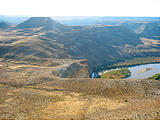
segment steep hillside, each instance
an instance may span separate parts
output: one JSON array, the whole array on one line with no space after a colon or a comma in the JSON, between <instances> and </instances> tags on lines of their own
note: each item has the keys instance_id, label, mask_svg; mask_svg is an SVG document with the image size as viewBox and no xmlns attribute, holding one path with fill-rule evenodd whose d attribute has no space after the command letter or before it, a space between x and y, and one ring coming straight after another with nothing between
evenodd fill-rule
<instances>
[{"instance_id":1,"label":"steep hillside","mask_svg":"<svg viewBox=\"0 0 160 120\"><path fill-rule=\"evenodd\" d=\"M133 19L135 18L131 18L127 20L128 19L124 20L126 19L122 17L123 18L117 19L115 19L115 20L111 18L110 19L99 22L96 24L107 25L118 25L123 26L130 30L135 32L135 33L141 37L152 39L156 39L160 40L160 36L159 38L160 34L159 35L160 31L160 18L143 18L145 19L141 18L143 19L139 18L139 19L137 18Z\"/></svg>"},{"instance_id":2,"label":"steep hillside","mask_svg":"<svg viewBox=\"0 0 160 120\"><path fill-rule=\"evenodd\" d=\"M142 38L140 40L140 35L132 30L125 27L121 25L106 25L84 26L66 26L59 23L55 21L48 17L33 17L16 26L9 29L0 29L0 57L4 60L10 60L37 61L41 59L49 59L47 58L54 59L87 59L89 67L89 73L96 69L105 64L109 64L124 60L124 59L131 58L137 56L141 57L142 56L157 56L159 52L159 42L148 39Z\"/></svg>"},{"instance_id":3,"label":"steep hillside","mask_svg":"<svg viewBox=\"0 0 160 120\"><path fill-rule=\"evenodd\" d=\"M56 43L56 40L43 37L46 33L44 32L37 32L37 30L16 30L12 29L14 30L1 30L0 37L1 35L0 44L0 57L7 60L8 59L25 59L25 58L34 56L35 59L35 57L44 59L47 58L68 58L68 56L65 52L64 46L65 45ZM57 35L60 36L62 35Z\"/></svg>"},{"instance_id":4,"label":"steep hillside","mask_svg":"<svg viewBox=\"0 0 160 120\"><path fill-rule=\"evenodd\" d=\"M79 58L88 59L90 68L97 65L98 66L101 64L114 62L121 59L126 55L121 52L123 51L118 50L118 46L123 46L129 44L127 45L135 46L139 44L142 44L140 40L136 34L121 26L103 26L99 25L101 26L97 26L79 27L77 26L73 27L74 30L72 34L74 39L74 40L71 47L69 49L69 54L74 58Z\"/></svg>"},{"instance_id":5,"label":"steep hillside","mask_svg":"<svg viewBox=\"0 0 160 120\"><path fill-rule=\"evenodd\" d=\"M29 28L33 28L31 29L36 28L40 28L42 30L53 30L59 32L65 32L70 30L70 28L59 23L54 21L49 17L32 17L27 20L18 25L17 24L17 28L24 29Z\"/></svg>"},{"instance_id":6,"label":"steep hillside","mask_svg":"<svg viewBox=\"0 0 160 120\"><path fill-rule=\"evenodd\" d=\"M155 39L160 40L160 21L152 21L146 22L148 21L144 22L146 21L142 22L126 22L122 24L124 26L138 34L139 36L144 38Z\"/></svg>"},{"instance_id":7,"label":"steep hillside","mask_svg":"<svg viewBox=\"0 0 160 120\"><path fill-rule=\"evenodd\" d=\"M68 55L67 55L63 44L60 44L56 42L57 38L59 39L63 38L64 35L60 33L62 33L67 31L71 29L70 28L54 21L51 19L47 17L33 17L20 24L15 27L12 27L12 29L1 29L0 38L1 36L0 43L0 57L7 59L24 59L29 57L30 58L34 56L35 59L35 57L44 59L47 58L68 58ZM52 33L56 36L51 39L50 39L46 37L45 36L50 33Z\"/></svg>"}]
</instances>

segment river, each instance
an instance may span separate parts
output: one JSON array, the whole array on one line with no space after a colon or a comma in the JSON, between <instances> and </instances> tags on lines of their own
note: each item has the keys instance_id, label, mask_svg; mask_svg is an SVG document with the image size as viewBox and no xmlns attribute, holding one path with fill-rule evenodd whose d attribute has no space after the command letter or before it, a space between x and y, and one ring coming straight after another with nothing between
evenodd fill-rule
<instances>
[{"instance_id":1,"label":"river","mask_svg":"<svg viewBox=\"0 0 160 120\"><path fill-rule=\"evenodd\" d=\"M140 79L144 79L152 76L156 74L156 73L160 73L160 63L154 63L152 64L138 65L130 67L127 68L130 70L131 74L132 75L124 79L131 79L129 78ZM91 74L91 78L97 78L95 77L99 74L97 73L95 73L95 72ZM111 70L107 70L105 71L109 71ZM104 69L103 72L105 72ZM112 70L114 70L113 68Z\"/></svg>"},{"instance_id":2,"label":"river","mask_svg":"<svg viewBox=\"0 0 160 120\"><path fill-rule=\"evenodd\" d=\"M127 78L136 78L136 79L140 78L144 79L152 76L157 73L160 73L160 63L155 63L157 64L149 64L141 65L130 67L127 68L130 70L131 74L132 75ZM151 70L148 69L149 67L150 69ZM149 70L144 70L147 69Z\"/></svg>"}]
</instances>

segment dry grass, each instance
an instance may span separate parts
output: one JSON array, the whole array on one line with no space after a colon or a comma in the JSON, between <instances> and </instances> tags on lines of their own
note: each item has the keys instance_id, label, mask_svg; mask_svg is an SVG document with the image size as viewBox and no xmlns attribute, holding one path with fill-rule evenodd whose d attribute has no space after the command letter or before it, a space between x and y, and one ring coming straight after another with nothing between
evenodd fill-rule
<instances>
[{"instance_id":1,"label":"dry grass","mask_svg":"<svg viewBox=\"0 0 160 120\"><path fill-rule=\"evenodd\" d=\"M35 86L30 86L23 88L19 88L11 87L3 85L0 85L1 93L5 93L0 95L1 101L3 97L3 102L0 103L0 118L2 119L31 120L29 119L35 120L39 119L44 120L44 119L51 120L104 120L117 120L122 119L129 120L127 119L139 120L143 119L147 120L154 119L160 119L160 96L155 95L153 96L135 98L134 96L113 97L111 98L105 97L101 95L94 95L84 94L77 92L66 91L63 89L58 87L56 84L53 88L48 85L40 84Z\"/></svg>"},{"instance_id":2,"label":"dry grass","mask_svg":"<svg viewBox=\"0 0 160 120\"><path fill-rule=\"evenodd\" d=\"M11 90L10 92L7 92L6 96L3 96L3 98L5 98L1 104L0 118L7 119L15 119L19 120L26 119L36 119L40 118L40 114L41 113L37 112L46 106L50 103L53 102L53 103L61 101L63 101L65 97L54 94L43 91L42 91L31 89L20 88L20 89ZM2 96L1 97L2 99Z\"/></svg>"},{"instance_id":3,"label":"dry grass","mask_svg":"<svg viewBox=\"0 0 160 120\"><path fill-rule=\"evenodd\" d=\"M132 119L136 120L147 119L160 119L160 90L159 92L160 81L150 80L111 80L101 79L79 78L68 78L64 79L56 77L51 73L52 69L48 68L44 69L45 68L20 68L10 69L7 65L2 67L0 74L1 77L0 82L0 119L31 120L45 120L43 119L52 120L107 120ZM19 65L19 63L11 62L9 64Z\"/></svg>"},{"instance_id":4,"label":"dry grass","mask_svg":"<svg viewBox=\"0 0 160 120\"><path fill-rule=\"evenodd\" d=\"M58 79L47 82L24 87L20 87L18 88L5 85L0 85L0 96L1 100L0 107L0 118L5 119L14 119L18 120L33 119L65 120L91 120L124 119L134 119L136 120L142 118L150 119L159 118L160 102L160 97L155 91L159 85L158 81L150 80L133 80L136 82L131 82L131 80L114 80L92 79ZM150 89L153 85L155 89Z\"/></svg>"}]
</instances>

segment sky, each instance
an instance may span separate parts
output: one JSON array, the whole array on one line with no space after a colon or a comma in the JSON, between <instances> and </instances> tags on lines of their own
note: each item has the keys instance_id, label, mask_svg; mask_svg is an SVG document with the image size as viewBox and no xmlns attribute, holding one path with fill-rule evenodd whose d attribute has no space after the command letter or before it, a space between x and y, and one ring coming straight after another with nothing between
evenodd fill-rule
<instances>
[{"instance_id":1,"label":"sky","mask_svg":"<svg viewBox=\"0 0 160 120\"><path fill-rule=\"evenodd\" d=\"M38 16L149 16L156 17L160 16L160 0L0 0L0 14L3 15L19 15Z\"/></svg>"}]
</instances>

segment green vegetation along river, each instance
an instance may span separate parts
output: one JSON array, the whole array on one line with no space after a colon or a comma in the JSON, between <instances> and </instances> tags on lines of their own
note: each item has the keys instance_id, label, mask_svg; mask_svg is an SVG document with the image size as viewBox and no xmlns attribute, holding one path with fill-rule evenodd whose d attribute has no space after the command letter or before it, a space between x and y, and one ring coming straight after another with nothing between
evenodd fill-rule
<instances>
[{"instance_id":1,"label":"green vegetation along river","mask_svg":"<svg viewBox=\"0 0 160 120\"><path fill-rule=\"evenodd\" d=\"M130 72L131 73L129 77L126 78L128 79L132 78L139 79L145 79L150 77L158 73L160 73L160 63L151 63L153 64L138 65L130 67L128 67L128 68ZM102 73L110 72L111 71L118 70L118 68L110 70L104 70L98 73L101 73L102 76ZM96 78L94 77L96 74L96 73L92 73L91 76L92 78Z\"/></svg>"},{"instance_id":2,"label":"green vegetation along river","mask_svg":"<svg viewBox=\"0 0 160 120\"><path fill-rule=\"evenodd\" d=\"M132 74L131 73L128 68L119 68L121 69L112 70L108 72L104 73L102 73L101 78L112 79L120 79L128 77Z\"/></svg>"}]
</instances>

